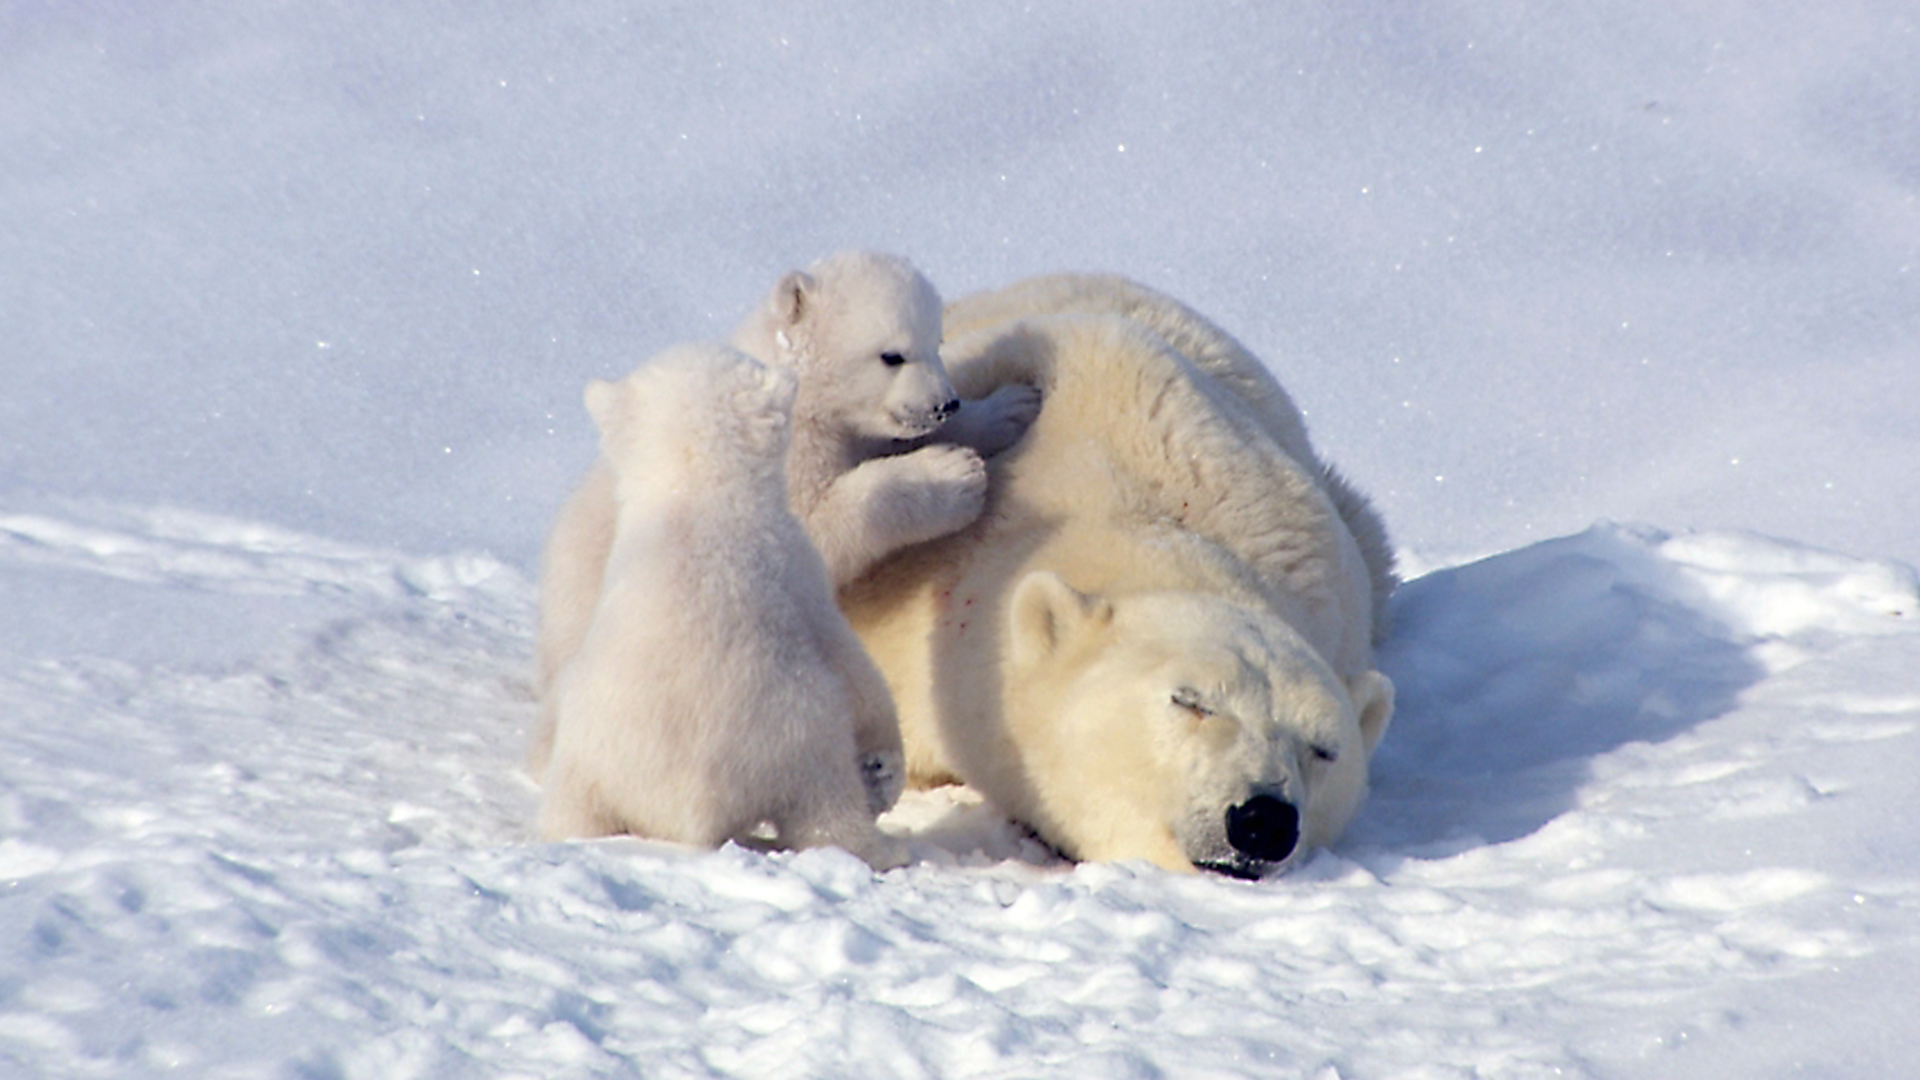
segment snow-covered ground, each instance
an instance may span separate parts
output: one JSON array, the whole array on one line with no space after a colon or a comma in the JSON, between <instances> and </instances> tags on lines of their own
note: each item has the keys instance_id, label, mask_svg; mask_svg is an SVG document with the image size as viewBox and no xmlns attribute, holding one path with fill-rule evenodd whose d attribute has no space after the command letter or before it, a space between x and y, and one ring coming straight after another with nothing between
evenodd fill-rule
<instances>
[{"instance_id":1,"label":"snow-covered ground","mask_svg":"<svg viewBox=\"0 0 1920 1080\"><path fill-rule=\"evenodd\" d=\"M1891 1077L1920 1057L1920 509L1920 19L1908 3L1627 5L887 5L13 3L0 4L0 893L0 1076L391 1077L532 1076ZM592 447L578 389L677 339L720 336L785 266L852 244L906 252L952 294L1062 267L1123 271L1190 301L1266 355L1306 409L1322 449L1377 497L1410 570L1383 660L1401 695L1370 800L1345 842L1277 881L1174 877L1139 866L1066 866L963 795L914 796L886 824L915 838L916 865L877 877L849 856L528 843L535 790L517 768L530 722L531 560L549 516Z\"/></svg>"}]
</instances>

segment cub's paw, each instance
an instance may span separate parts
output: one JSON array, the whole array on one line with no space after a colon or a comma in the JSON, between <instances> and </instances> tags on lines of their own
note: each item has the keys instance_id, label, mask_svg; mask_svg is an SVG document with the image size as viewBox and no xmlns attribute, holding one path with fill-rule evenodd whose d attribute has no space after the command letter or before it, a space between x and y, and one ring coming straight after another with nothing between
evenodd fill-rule
<instances>
[{"instance_id":1,"label":"cub's paw","mask_svg":"<svg viewBox=\"0 0 1920 1080\"><path fill-rule=\"evenodd\" d=\"M871 561L904 547L956 532L975 522L984 508L988 478L984 461L973 449L947 444L934 444L900 455L871 460L860 467L871 480L863 513L865 524L861 533L874 551ZM836 577L837 582L851 577Z\"/></svg>"},{"instance_id":2,"label":"cub's paw","mask_svg":"<svg viewBox=\"0 0 1920 1080\"><path fill-rule=\"evenodd\" d=\"M858 762L860 774L870 810L876 816L887 811L896 803L904 788L905 780L904 756L898 751L875 751L860 755Z\"/></svg>"},{"instance_id":3,"label":"cub's paw","mask_svg":"<svg viewBox=\"0 0 1920 1080\"><path fill-rule=\"evenodd\" d=\"M875 872L883 872L908 865L911 861L911 851L907 841L879 832L876 828L873 838L852 848L852 853L863 859Z\"/></svg>"},{"instance_id":4,"label":"cub's paw","mask_svg":"<svg viewBox=\"0 0 1920 1080\"><path fill-rule=\"evenodd\" d=\"M987 484L987 474L984 459L975 451L963 446L936 444L913 452L909 457L915 461L931 521L943 533L957 530L974 521L983 510Z\"/></svg>"},{"instance_id":5,"label":"cub's paw","mask_svg":"<svg viewBox=\"0 0 1920 1080\"><path fill-rule=\"evenodd\" d=\"M1022 383L1009 383L998 388L984 398L963 402L959 412L942 431L939 437L948 441L973 448L983 455L991 456L1015 444L1038 416L1043 401L1038 388Z\"/></svg>"}]
</instances>

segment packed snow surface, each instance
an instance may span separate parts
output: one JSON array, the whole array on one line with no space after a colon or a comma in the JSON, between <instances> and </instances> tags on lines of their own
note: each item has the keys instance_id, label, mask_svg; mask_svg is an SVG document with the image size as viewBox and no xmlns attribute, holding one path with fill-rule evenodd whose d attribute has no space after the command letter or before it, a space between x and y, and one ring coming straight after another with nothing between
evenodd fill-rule
<instances>
[{"instance_id":1,"label":"packed snow surface","mask_svg":"<svg viewBox=\"0 0 1920 1080\"><path fill-rule=\"evenodd\" d=\"M912 796L885 824L915 840L916 865L879 876L842 851L697 853L633 840L554 846L528 840L536 792L517 768L532 710L523 676L532 589L523 574L484 557L412 559L210 516L95 510L0 517L0 576L28 602L0 693L10 718L0 770L0 928L11 948L0 992L0 1057L33 1075L365 1076L580 1075L1257 1076L1694 1075L1735 1061L1781 1072L1799 1060L1870 1076L1903 1039L1920 953L1920 844L1909 822L1920 742L1920 601L1911 571L1744 534L1668 535L1608 526L1423 576L1406 588L1385 662L1403 697L1368 809L1347 842L1282 879L1252 884L1128 865L1064 865L977 802L951 791ZM112 616L60 658L33 658L32 643Z\"/></svg>"},{"instance_id":2,"label":"packed snow surface","mask_svg":"<svg viewBox=\"0 0 1920 1080\"><path fill-rule=\"evenodd\" d=\"M0 1077L551 1077L1894 1077L1920 1059L1920 511L1920 24L1909 3L1247 6L751 4L106 5L19 0L0 6L0 966ZM526 776L534 554L550 515L593 450L579 388L679 339L721 337L781 270L847 245L904 252L951 295L1061 268L1123 272L1189 301L1264 355L1308 412L1318 445L1382 507L1407 573L1381 660L1400 696L1367 804L1342 844L1262 883L1063 861L963 790L911 794L882 824L912 841L915 864L878 876L844 852L694 851L631 839L550 846L528 836L538 792Z\"/></svg>"}]
</instances>

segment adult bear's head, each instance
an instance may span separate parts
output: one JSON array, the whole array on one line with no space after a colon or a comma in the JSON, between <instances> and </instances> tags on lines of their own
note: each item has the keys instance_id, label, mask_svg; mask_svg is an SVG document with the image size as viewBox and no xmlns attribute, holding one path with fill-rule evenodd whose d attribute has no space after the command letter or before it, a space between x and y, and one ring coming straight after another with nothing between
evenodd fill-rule
<instances>
[{"instance_id":1,"label":"adult bear's head","mask_svg":"<svg viewBox=\"0 0 1920 1080\"><path fill-rule=\"evenodd\" d=\"M1279 618L1200 593L1160 592L1105 598L1081 594L1052 572L1036 571L1022 578L1009 601L1008 716L1046 717L1047 723L1008 733L1034 768L1030 826L1072 858L1107 860L1144 858L1174 870L1204 869L1255 878L1286 867L1304 851L1336 840L1365 795L1369 760L1394 710L1392 683L1373 670L1344 682Z\"/></svg>"}]
</instances>

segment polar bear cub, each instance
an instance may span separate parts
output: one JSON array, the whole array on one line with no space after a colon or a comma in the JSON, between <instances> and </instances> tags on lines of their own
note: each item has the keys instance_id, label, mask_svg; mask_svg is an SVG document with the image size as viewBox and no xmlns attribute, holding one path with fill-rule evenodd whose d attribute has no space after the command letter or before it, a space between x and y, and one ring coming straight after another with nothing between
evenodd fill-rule
<instances>
[{"instance_id":1,"label":"polar bear cub","mask_svg":"<svg viewBox=\"0 0 1920 1080\"><path fill-rule=\"evenodd\" d=\"M600 431L616 512L601 592L576 653L553 684L553 742L539 829L549 839L631 833L710 847L769 823L787 846L841 845L881 869L904 863L904 844L876 830L873 785L862 776L861 745L889 745L898 760L898 730L889 691L836 605L824 565L788 506L784 472L797 379L724 345L671 348L619 382L590 383L584 399Z\"/></svg>"},{"instance_id":2,"label":"polar bear cub","mask_svg":"<svg viewBox=\"0 0 1920 1080\"><path fill-rule=\"evenodd\" d=\"M1009 385L976 402L961 402L940 359L942 300L933 285L904 258L875 252L847 250L785 275L735 333L731 343L751 355L795 371L799 377L788 479L791 504L821 552L836 586L845 585L895 550L957 531L980 516L986 489L984 459L1016 441L1039 411L1038 391L1026 385Z\"/></svg>"},{"instance_id":3,"label":"polar bear cub","mask_svg":"<svg viewBox=\"0 0 1920 1080\"><path fill-rule=\"evenodd\" d=\"M792 371L798 378L786 475L788 502L825 562L834 588L847 584L895 550L961 530L981 515L988 476L982 459L1016 442L1039 412L1038 390L1011 383L976 401L959 401L940 357L942 309L938 291L905 258L872 252L848 250L784 275L736 331L731 344L758 360ZM529 752L528 769L537 780L544 774L551 741L551 696L554 679L579 646L598 597L614 531L614 477L604 458L592 467L557 515L542 556L535 680L544 706ZM903 777L901 761L874 762L876 776Z\"/></svg>"}]
</instances>

